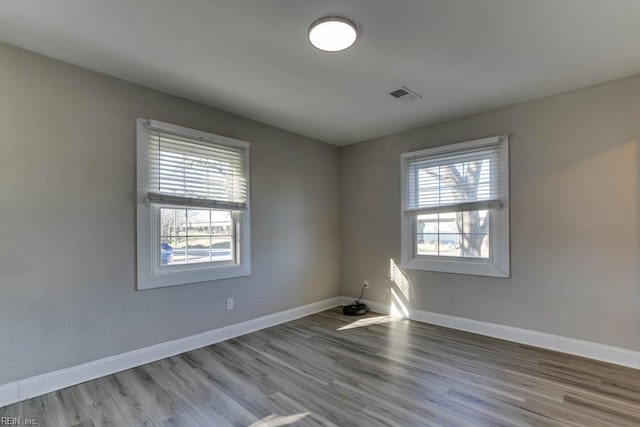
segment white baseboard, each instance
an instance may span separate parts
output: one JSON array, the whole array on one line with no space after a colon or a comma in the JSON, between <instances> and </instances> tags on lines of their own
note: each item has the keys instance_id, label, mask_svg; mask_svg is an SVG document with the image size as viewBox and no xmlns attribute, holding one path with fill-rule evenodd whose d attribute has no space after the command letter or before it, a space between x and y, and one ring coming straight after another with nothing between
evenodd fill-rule
<instances>
[{"instance_id":1,"label":"white baseboard","mask_svg":"<svg viewBox=\"0 0 640 427\"><path fill-rule=\"evenodd\" d=\"M12 382L4 385L0 385L0 407L13 402L19 401L19 393L18 382Z\"/></svg>"},{"instance_id":2,"label":"white baseboard","mask_svg":"<svg viewBox=\"0 0 640 427\"><path fill-rule=\"evenodd\" d=\"M401 317L406 317L412 320L442 326L529 345L548 349L633 368L640 369L640 352L612 346L576 339L509 326L485 322L409 308L404 313L400 313ZM374 311L385 314L391 314L391 305L367 300L361 300ZM352 297L342 297L342 305L354 302Z\"/></svg>"},{"instance_id":3,"label":"white baseboard","mask_svg":"<svg viewBox=\"0 0 640 427\"><path fill-rule=\"evenodd\" d=\"M296 319L340 305L341 297L336 297L283 311L213 330L113 356L6 384L0 386L0 407L55 391L101 377L190 351Z\"/></svg>"},{"instance_id":4,"label":"white baseboard","mask_svg":"<svg viewBox=\"0 0 640 427\"><path fill-rule=\"evenodd\" d=\"M290 321L340 305L354 302L352 297L335 297L217 329L140 349L6 384L0 385L0 407L31 398L162 359ZM566 353L634 368L640 368L640 352L556 335L425 311L409 308L403 316L418 321L466 331ZM373 311L388 314L391 310L390 305L372 301L363 300Z\"/></svg>"}]
</instances>

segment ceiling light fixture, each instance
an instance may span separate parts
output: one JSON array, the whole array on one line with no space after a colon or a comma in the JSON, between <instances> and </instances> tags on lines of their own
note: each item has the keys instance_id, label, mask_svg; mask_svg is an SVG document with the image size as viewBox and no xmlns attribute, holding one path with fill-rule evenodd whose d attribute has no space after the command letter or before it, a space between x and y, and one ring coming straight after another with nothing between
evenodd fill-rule
<instances>
[{"instance_id":1,"label":"ceiling light fixture","mask_svg":"<svg viewBox=\"0 0 640 427\"><path fill-rule=\"evenodd\" d=\"M308 36L310 43L315 47L323 51L334 52L345 50L353 45L357 38L357 27L353 22L346 18L334 16L319 18L309 27Z\"/></svg>"}]
</instances>

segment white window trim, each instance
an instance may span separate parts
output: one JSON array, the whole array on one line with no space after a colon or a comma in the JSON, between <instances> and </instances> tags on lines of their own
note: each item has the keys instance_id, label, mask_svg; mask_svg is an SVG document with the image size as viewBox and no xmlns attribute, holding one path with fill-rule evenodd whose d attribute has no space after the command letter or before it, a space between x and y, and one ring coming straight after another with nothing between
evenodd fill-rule
<instances>
[{"instance_id":1,"label":"white window trim","mask_svg":"<svg viewBox=\"0 0 640 427\"><path fill-rule=\"evenodd\" d=\"M250 214L249 143L226 137L149 119L137 119L137 193L136 197L137 211L137 289L140 290L204 282L247 276L251 275L250 224ZM245 159L247 167L247 209L233 214L237 231L234 246L238 260L238 264L209 263L169 266L161 266L160 251L152 249L160 247L160 229L159 225L161 205L152 205L147 202L146 195L149 169L147 160L148 144L148 125L153 127L186 136L224 145L246 147ZM165 206L175 208L176 206Z\"/></svg>"},{"instance_id":2,"label":"white window trim","mask_svg":"<svg viewBox=\"0 0 640 427\"><path fill-rule=\"evenodd\" d=\"M403 268L419 270L506 278L510 278L509 193L508 135L502 135L493 137L453 144L401 154L401 190L402 198L406 197L404 159L418 155L435 155L449 152L453 152L500 143L506 156L506 161L501 163L500 176L505 178L502 183L505 196L502 200L502 207L491 211L490 219L491 247L489 259L480 259L436 256L423 256L415 254L416 224L416 215L407 214L403 211L404 199L401 204L401 263Z\"/></svg>"}]
</instances>

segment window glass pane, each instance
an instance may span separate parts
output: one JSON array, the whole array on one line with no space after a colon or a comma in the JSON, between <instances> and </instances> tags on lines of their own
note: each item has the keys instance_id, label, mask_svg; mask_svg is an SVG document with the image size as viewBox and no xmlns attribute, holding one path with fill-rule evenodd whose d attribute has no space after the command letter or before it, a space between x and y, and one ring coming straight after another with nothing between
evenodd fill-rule
<instances>
[{"instance_id":1,"label":"window glass pane","mask_svg":"<svg viewBox=\"0 0 640 427\"><path fill-rule=\"evenodd\" d=\"M430 214L426 215L417 215L417 233L438 233L439 228L438 225L438 214Z\"/></svg>"},{"instance_id":2,"label":"window glass pane","mask_svg":"<svg viewBox=\"0 0 640 427\"><path fill-rule=\"evenodd\" d=\"M234 258L234 253L233 240L231 236L221 237L223 236L211 236L211 260L216 262L223 261L233 261L235 257Z\"/></svg>"},{"instance_id":3,"label":"window glass pane","mask_svg":"<svg viewBox=\"0 0 640 427\"><path fill-rule=\"evenodd\" d=\"M210 262L210 236L207 235L203 236L193 236L189 235L187 241L187 263L195 263Z\"/></svg>"},{"instance_id":4,"label":"window glass pane","mask_svg":"<svg viewBox=\"0 0 640 427\"><path fill-rule=\"evenodd\" d=\"M464 212L418 215L416 221L416 255L486 258L490 258L489 210Z\"/></svg>"},{"instance_id":5,"label":"window glass pane","mask_svg":"<svg viewBox=\"0 0 640 427\"><path fill-rule=\"evenodd\" d=\"M182 236L163 236L161 239L161 251L160 255L161 261L161 265L166 266L166 265L185 264L186 262L186 237Z\"/></svg>"},{"instance_id":6,"label":"window glass pane","mask_svg":"<svg viewBox=\"0 0 640 427\"><path fill-rule=\"evenodd\" d=\"M490 251L489 250L489 244L490 238L488 234L464 234L462 237L463 256L473 258L489 258Z\"/></svg>"},{"instance_id":7,"label":"window glass pane","mask_svg":"<svg viewBox=\"0 0 640 427\"><path fill-rule=\"evenodd\" d=\"M186 214L187 210L185 209L176 209L176 224L177 234L175 235L179 236L186 237L187 229L187 216Z\"/></svg>"},{"instance_id":8,"label":"window glass pane","mask_svg":"<svg viewBox=\"0 0 640 427\"><path fill-rule=\"evenodd\" d=\"M445 234L462 233L461 224L458 217L462 214L456 213L440 213L439 216L439 234Z\"/></svg>"},{"instance_id":9,"label":"window glass pane","mask_svg":"<svg viewBox=\"0 0 640 427\"><path fill-rule=\"evenodd\" d=\"M186 231L185 216L186 209L162 208L160 217L161 227L161 236L177 236Z\"/></svg>"},{"instance_id":10,"label":"window glass pane","mask_svg":"<svg viewBox=\"0 0 640 427\"><path fill-rule=\"evenodd\" d=\"M210 231L210 210L194 209L188 209L187 212L187 233L189 236L202 235L209 235Z\"/></svg>"},{"instance_id":11,"label":"window glass pane","mask_svg":"<svg viewBox=\"0 0 640 427\"><path fill-rule=\"evenodd\" d=\"M211 211L211 235L231 236L233 234L232 223L232 217L230 211Z\"/></svg>"},{"instance_id":12,"label":"window glass pane","mask_svg":"<svg viewBox=\"0 0 640 427\"><path fill-rule=\"evenodd\" d=\"M417 234L417 255L429 255L438 256L438 234Z\"/></svg>"},{"instance_id":13,"label":"window glass pane","mask_svg":"<svg viewBox=\"0 0 640 427\"><path fill-rule=\"evenodd\" d=\"M462 219L464 234L462 241L463 249L463 256L475 258L490 258L490 239L489 235L490 229L490 212L485 210L483 211L477 211L463 212Z\"/></svg>"},{"instance_id":14,"label":"window glass pane","mask_svg":"<svg viewBox=\"0 0 640 427\"><path fill-rule=\"evenodd\" d=\"M170 237L166 236L161 238L161 265L166 266L164 265L169 265L174 264L173 251L176 245L177 237Z\"/></svg>"},{"instance_id":15,"label":"window glass pane","mask_svg":"<svg viewBox=\"0 0 640 427\"><path fill-rule=\"evenodd\" d=\"M489 215L488 211L484 210L485 211L477 211L463 212L461 220L462 220L462 233L479 234L487 234L489 231Z\"/></svg>"},{"instance_id":16,"label":"window glass pane","mask_svg":"<svg viewBox=\"0 0 640 427\"><path fill-rule=\"evenodd\" d=\"M462 256L460 241L461 241L461 234L444 234L440 233L439 236L439 256L451 256L458 257Z\"/></svg>"},{"instance_id":17,"label":"window glass pane","mask_svg":"<svg viewBox=\"0 0 640 427\"><path fill-rule=\"evenodd\" d=\"M234 230L231 211L224 211L204 209L161 208L160 216L161 228L161 244L160 253L161 265L165 266L187 264L212 262L235 261Z\"/></svg>"},{"instance_id":18,"label":"window glass pane","mask_svg":"<svg viewBox=\"0 0 640 427\"><path fill-rule=\"evenodd\" d=\"M417 226L417 235L416 242L417 246L416 250L416 254L421 255L427 255L438 256L438 237L439 223L437 214L429 214L427 215L418 215L416 224Z\"/></svg>"}]
</instances>

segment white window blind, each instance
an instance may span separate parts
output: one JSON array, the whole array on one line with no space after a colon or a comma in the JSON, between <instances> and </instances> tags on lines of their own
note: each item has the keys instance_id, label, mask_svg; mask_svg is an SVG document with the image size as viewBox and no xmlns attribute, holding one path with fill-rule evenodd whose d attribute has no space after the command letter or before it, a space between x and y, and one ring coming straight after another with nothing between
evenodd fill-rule
<instances>
[{"instance_id":1,"label":"white window blind","mask_svg":"<svg viewBox=\"0 0 640 427\"><path fill-rule=\"evenodd\" d=\"M148 181L146 196L147 201L152 204L191 206L217 209L246 210L248 206L248 158L247 153L248 147L232 144L217 143L197 137L182 135L152 126L154 121L150 121L147 131L148 163Z\"/></svg>"},{"instance_id":2,"label":"white window blind","mask_svg":"<svg viewBox=\"0 0 640 427\"><path fill-rule=\"evenodd\" d=\"M403 211L411 215L498 209L502 207L505 191L504 183L506 178L501 175L505 169L504 164L507 160L499 138L493 138L485 143L462 149L458 147L455 151L447 151L446 147L435 153L433 149L414 152L403 155Z\"/></svg>"}]
</instances>

